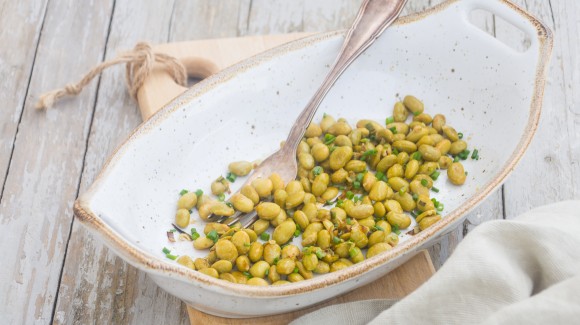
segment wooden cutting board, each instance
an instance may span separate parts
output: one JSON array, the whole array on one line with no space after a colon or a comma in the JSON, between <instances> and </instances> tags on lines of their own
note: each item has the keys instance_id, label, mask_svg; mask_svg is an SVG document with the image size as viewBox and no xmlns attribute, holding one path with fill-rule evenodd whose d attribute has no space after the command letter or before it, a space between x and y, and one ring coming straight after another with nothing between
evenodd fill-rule
<instances>
[{"instance_id":1,"label":"wooden cutting board","mask_svg":"<svg viewBox=\"0 0 580 325\"><path fill-rule=\"evenodd\" d=\"M380 279L372 283L346 294L315 306L302 310L280 315L247 319L228 319L209 315L188 307L188 313L192 324L244 324L248 323L257 325L268 324L285 324L305 314L330 305L341 303L370 299L400 299L412 292L436 272L427 251L421 251L406 263ZM244 59L274 47L309 35L304 33L287 34L221 39L215 39L163 44L155 47L154 51L166 53L179 59L187 67L189 77L201 79L205 78ZM177 84L162 68L154 68L152 75L146 80L138 93L138 101L143 119L147 119L174 98L184 92L187 88Z\"/></svg>"}]
</instances>

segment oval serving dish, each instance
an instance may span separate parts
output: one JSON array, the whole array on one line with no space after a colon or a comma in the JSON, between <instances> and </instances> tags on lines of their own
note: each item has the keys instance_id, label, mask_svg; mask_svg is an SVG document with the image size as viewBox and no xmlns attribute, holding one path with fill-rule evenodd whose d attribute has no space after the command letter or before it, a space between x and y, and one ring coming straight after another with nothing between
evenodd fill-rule
<instances>
[{"instance_id":1,"label":"oval serving dish","mask_svg":"<svg viewBox=\"0 0 580 325\"><path fill-rule=\"evenodd\" d=\"M397 267L461 222L464 216L502 183L526 150L536 129L540 114L546 72L552 47L551 32L535 18L506 0L451 0L423 13L401 18L345 72L323 102L314 121L319 121L323 113L345 118L352 123L364 118L382 121L392 114L392 108L398 97L411 93L424 101L427 114L446 114L448 123L464 133L471 147L479 150L480 160L465 161L468 178L465 186L455 187L444 178L436 183L442 191L435 196L446 205L441 221L414 236L403 235L398 247L340 271L284 286L256 287L229 283L186 268L166 258L162 252L164 246L172 247L176 253L202 257L208 252L194 250L189 241L169 245L165 232L173 221L177 196L182 188L201 188L207 191L211 181L226 171L227 164L234 160L252 160L264 158L275 150L286 136L293 122L325 75L342 42L343 32L328 33L293 42L247 60L208 78L174 100L136 130L111 158L91 188L78 199L74 208L78 220L130 264L148 273L159 286L201 311L225 317L252 317L288 312L320 302L371 282ZM483 9L498 15L523 31L531 38L531 48L519 53L469 23L469 13L476 9ZM203 223L194 213L196 229L203 229ZM234 192L242 181L232 183Z\"/></svg>"}]
</instances>

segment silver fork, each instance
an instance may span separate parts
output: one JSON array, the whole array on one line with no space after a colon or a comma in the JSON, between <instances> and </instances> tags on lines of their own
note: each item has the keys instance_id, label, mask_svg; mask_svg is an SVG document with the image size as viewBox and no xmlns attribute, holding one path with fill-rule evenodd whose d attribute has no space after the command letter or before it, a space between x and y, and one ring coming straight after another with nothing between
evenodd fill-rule
<instances>
[{"instance_id":1,"label":"silver fork","mask_svg":"<svg viewBox=\"0 0 580 325\"><path fill-rule=\"evenodd\" d=\"M365 0L362 4L352 26L347 33L338 57L325 79L317 91L300 114L293 125L286 141L282 148L268 157L258 166L254 170L242 186L249 184L254 180L261 177L268 177L275 172L280 175L285 184L296 178L297 172L296 149L322 100L339 77L351 63L371 45L378 37L399 15L408 0ZM248 221L243 224L244 228L248 227L258 219L255 211L247 214L237 212L229 218L210 214L208 221L225 223L230 226L242 219L248 217Z\"/></svg>"}]
</instances>

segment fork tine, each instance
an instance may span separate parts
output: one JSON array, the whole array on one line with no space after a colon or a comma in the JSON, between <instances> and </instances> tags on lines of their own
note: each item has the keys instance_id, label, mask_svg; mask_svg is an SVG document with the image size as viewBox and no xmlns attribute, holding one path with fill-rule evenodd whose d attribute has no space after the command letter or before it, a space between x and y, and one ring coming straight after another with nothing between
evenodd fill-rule
<instances>
[{"instance_id":1,"label":"fork tine","mask_svg":"<svg viewBox=\"0 0 580 325\"><path fill-rule=\"evenodd\" d=\"M248 227L252 226L259 218L254 210L253 212L248 214L248 215L252 215L250 219L245 223L242 226L243 229L250 228Z\"/></svg>"}]
</instances>

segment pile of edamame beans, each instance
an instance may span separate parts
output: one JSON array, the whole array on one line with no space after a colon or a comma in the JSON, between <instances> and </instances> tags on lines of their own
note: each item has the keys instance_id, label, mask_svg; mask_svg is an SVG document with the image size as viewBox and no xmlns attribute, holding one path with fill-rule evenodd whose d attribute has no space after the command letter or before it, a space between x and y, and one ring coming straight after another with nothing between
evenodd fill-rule
<instances>
[{"instance_id":1,"label":"pile of edamame beans","mask_svg":"<svg viewBox=\"0 0 580 325\"><path fill-rule=\"evenodd\" d=\"M178 199L175 223L181 232L190 227L191 214L195 208L202 220L207 220L209 215L230 216L237 211L248 213L255 210L259 218L250 228L242 229L239 223L231 227L218 223L207 223L201 235L194 227L188 236L196 250L209 250L207 257L194 259L187 255L177 256L166 254L180 264L213 277L236 283L261 286L285 284L310 279L313 275L337 271L391 249L398 244L400 232L415 234L441 220L442 203L431 197L431 193L440 191L433 184L445 169L450 183L461 186L466 180L466 173L461 162L470 154L463 136L447 123L444 115L431 116L425 112L423 102L412 96L408 96L394 105L392 115L382 123L370 120L360 120L353 126L344 119L325 114L321 121L310 125L297 149L298 172L297 179L285 184L275 172L267 178L258 178L225 201L231 182L250 173L254 166L252 162L240 161L230 163L228 176L216 179L211 185L212 193L217 199L200 191L193 192L183 191ZM477 150L471 158L478 159ZM416 222L412 228L412 217Z\"/></svg>"}]
</instances>

